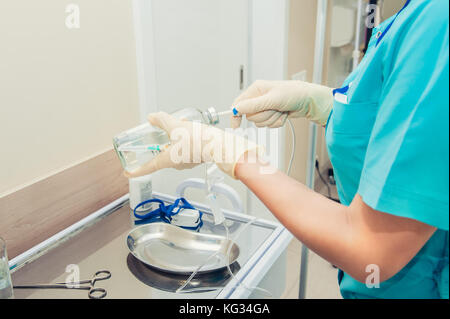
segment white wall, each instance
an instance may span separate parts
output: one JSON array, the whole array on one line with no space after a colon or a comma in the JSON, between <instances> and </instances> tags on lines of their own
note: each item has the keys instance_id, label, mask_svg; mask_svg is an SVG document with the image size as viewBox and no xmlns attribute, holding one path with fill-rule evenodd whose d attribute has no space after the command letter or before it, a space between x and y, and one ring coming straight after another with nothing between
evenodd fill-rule
<instances>
[{"instance_id":1,"label":"white wall","mask_svg":"<svg viewBox=\"0 0 450 319\"><path fill-rule=\"evenodd\" d=\"M317 0L290 0L289 23L288 70L288 77L289 79L295 74L302 71L307 71L307 81L312 82L314 58ZM309 130L309 121L301 118L291 120L295 128L296 138L296 151L291 176L304 183L306 180L307 158L308 154ZM289 130L286 134L286 157L285 161L288 161L292 148L292 138Z\"/></svg>"},{"instance_id":2,"label":"white wall","mask_svg":"<svg viewBox=\"0 0 450 319\"><path fill-rule=\"evenodd\" d=\"M80 10L80 29L68 29L65 25L67 3L74 2L63 0L13 1L0 1L0 135L2 139L0 162L0 194L5 194L64 168L111 148L111 138L117 133L138 123L138 102L135 47L131 1L115 0L77 0Z\"/></svg>"},{"instance_id":3,"label":"white wall","mask_svg":"<svg viewBox=\"0 0 450 319\"><path fill-rule=\"evenodd\" d=\"M139 62L145 70L139 76L143 117L147 113L158 110L170 112L183 107L192 106L204 109L213 106L221 110L228 109L240 92L238 77L240 65L244 65L246 71L245 84L249 84L258 79L286 79L287 53L288 1L272 0L214 0L193 0L188 3L178 0L155 0L150 3L143 0L135 0L136 15L139 19L136 24ZM174 193L177 184L183 179L191 177L204 177L204 168L200 167L192 170L184 171L165 170L154 174L154 190L161 192ZM247 212L255 213L260 217L273 218L266 208L253 197L240 182L226 178L225 181L245 197L242 202L247 203ZM278 149L272 153L278 157L278 164L284 167L284 138L280 129ZM189 197L200 201L204 196L203 192L190 193ZM228 118L220 127L228 126Z\"/></svg>"},{"instance_id":4,"label":"white wall","mask_svg":"<svg viewBox=\"0 0 450 319\"><path fill-rule=\"evenodd\" d=\"M289 15L289 0L253 0L251 3L250 32L249 79L251 83L257 80L287 80L288 59ZM285 159L285 149L284 140L285 128L270 131L278 141L277 149L272 150L268 148L269 155L271 159L271 163L281 169L285 168L284 157Z\"/></svg>"},{"instance_id":5,"label":"white wall","mask_svg":"<svg viewBox=\"0 0 450 319\"><path fill-rule=\"evenodd\" d=\"M219 111L229 110L234 99L241 93L240 82L240 67L243 66L247 74L248 46L248 7L247 0L164 0L134 0L134 6L136 19L136 32L138 55L139 83L141 100L141 117L145 119L150 112L163 111L170 113L185 107L192 107L202 110L214 107ZM177 185L185 179L194 177L201 178L205 177L205 166L200 166L193 169L181 171L170 169L163 170L153 174L153 190L174 195ZM225 182L233 187L240 195L243 202L247 201L247 189L243 184L225 176ZM185 195L191 200L201 202L205 201L205 191L191 191ZM219 127L224 128L229 126L229 117L223 117ZM224 207L232 208L228 200L219 199Z\"/></svg>"},{"instance_id":6,"label":"white wall","mask_svg":"<svg viewBox=\"0 0 450 319\"><path fill-rule=\"evenodd\" d=\"M257 80L283 80L287 79L288 56L289 18L289 0L252 0L250 14L250 38L249 67L249 82L251 83ZM286 152L285 143L285 128L273 130L276 140L278 141L277 150L269 150L272 164L276 164L280 169L284 170L286 166L285 163ZM273 216L261 202L252 194L250 196L248 211L252 212L258 217L274 220Z\"/></svg>"},{"instance_id":7,"label":"white wall","mask_svg":"<svg viewBox=\"0 0 450 319\"><path fill-rule=\"evenodd\" d=\"M263 79L272 80L282 80L286 79L287 71L288 27L289 23L288 17L289 11L289 1L283 0L252 0L251 22L251 34L250 45L251 43L250 76L251 80Z\"/></svg>"},{"instance_id":8,"label":"white wall","mask_svg":"<svg viewBox=\"0 0 450 319\"><path fill-rule=\"evenodd\" d=\"M384 20L390 17L398 12L404 5L406 1L407 0L384 0L383 3L381 13L381 19Z\"/></svg>"}]
</instances>

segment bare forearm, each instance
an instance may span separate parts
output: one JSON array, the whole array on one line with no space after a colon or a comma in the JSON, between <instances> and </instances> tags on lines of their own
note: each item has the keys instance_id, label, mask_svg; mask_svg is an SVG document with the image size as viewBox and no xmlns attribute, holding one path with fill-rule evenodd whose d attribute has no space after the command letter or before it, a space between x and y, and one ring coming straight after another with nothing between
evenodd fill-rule
<instances>
[{"instance_id":1,"label":"bare forearm","mask_svg":"<svg viewBox=\"0 0 450 319\"><path fill-rule=\"evenodd\" d=\"M364 281L367 275L366 268L369 264L377 264L381 270L381 280L385 280L393 276L409 262L432 235L436 229L416 221L378 212L365 205L358 195L349 207L335 202L309 189L300 183L278 171L271 174L262 174L265 166L255 160L248 160L247 154L245 160L237 165L235 171L236 175L267 207L284 226L297 238L309 248L359 281Z\"/></svg>"},{"instance_id":2,"label":"bare forearm","mask_svg":"<svg viewBox=\"0 0 450 319\"><path fill-rule=\"evenodd\" d=\"M335 202L309 189L302 184L278 171L273 174L261 174L261 164L244 162L238 165L236 169L236 175L266 206L287 229L304 244L327 260L343 268L351 246L351 234L347 218L346 207Z\"/></svg>"}]
</instances>

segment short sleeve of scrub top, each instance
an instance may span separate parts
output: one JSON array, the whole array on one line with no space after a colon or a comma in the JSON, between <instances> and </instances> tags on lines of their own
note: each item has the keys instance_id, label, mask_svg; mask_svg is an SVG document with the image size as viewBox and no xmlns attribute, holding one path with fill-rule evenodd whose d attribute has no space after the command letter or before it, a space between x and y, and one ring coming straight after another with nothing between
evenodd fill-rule
<instances>
[{"instance_id":1,"label":"short sleeve of scrub top","mask_svg":"<svg viewBox=\"0 0 450 319\"><path fill-rule=\"evenodd\" d=\"M341 294L348 298L448 298L448 246L449 212L449 59L448 15L449 2L445 0L411 0L398 16L381 27L371 41L372 47L358 73L351 76L351 87L348 93L348 106L335 102L335 109L327 128L329 151L340 151L338 138L355 144L353 157L360 162L359 175L353 176L346 171L339 172L339 166L345 167L344 159L339 159L337 154L330 155L337 174L341 179L340 196L344 196L344 202L350 202L356 191L367 205L378 211L402 217L414 219L438 228L436 232L412 261L394 277L384 282L377 288L370 288L341 272L340 277ZM357 121L358 111L361 115L363 124L358 123L346 133L340 126L345 120L346 113ZM357 183L354 190L344 184ZM370 103L364 104L364 98Z\"/></svg>"},{"instance_id":2,"label":"short sleeve of scrub top","mask_svg":"<svg viewBox=\"0 0 450 319\"><path fill-rule=\"evenodd\" d=\"M404 217L412 218L448 231L449 223L449 204L448 200L449 188L448 166L449 162L449 68L448 23L441 23L431 18L434 10L420 12L415 20L411 25L396 31L402 33L401 38L388 45L385 63L387 70L379 101L378 110L368 146L358 192L369 206L377 210ZM394 23L401 23L400 18Z\"/></svg>"}]
</instances>

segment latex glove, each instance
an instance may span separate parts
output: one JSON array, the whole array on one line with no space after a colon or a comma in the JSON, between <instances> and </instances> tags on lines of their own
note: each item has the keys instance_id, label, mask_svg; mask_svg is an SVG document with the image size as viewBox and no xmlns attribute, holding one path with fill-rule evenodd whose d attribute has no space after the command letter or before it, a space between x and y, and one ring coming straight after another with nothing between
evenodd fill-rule
<instances>
[{"instance_id":1,"label":"latex glove","mask_svg":"<svg viewBox=\"0 0 450 319\"><path fill-rule=\"evenodd\" d=\"M231 125L234 129L240 126L242 117L241 116L245 114L248 120L254 122L257 127L270 127L274 128L283 126L288 117L304 117L322 126L326 125L333 103L333 98L332 89L327 87L300 81L256 81L234 101L233 107L238 111L240 116L233 116L231 120Z\"/></svg>"},{"instance_id":2,"label":"latex glove","mask_svg":"<svg viewBox=\"0 0 450 319\"><path fill-rule=\"evenodd\" d=\"M160 112L149 115L148 119L151 125L161 128L170 136L171 143L168 147L149 162L132 172L123 172L129 178L141 176L149 174L164 168L174 168L179 170L192 168L202 163L211 162L215 162L220 169L233 178L235 178L235 167L239 160L246 152L254 150L262 155L262 147L242 137L214 127L195 122L180 120L164 112Z\"/></svg>"}]
</instances>

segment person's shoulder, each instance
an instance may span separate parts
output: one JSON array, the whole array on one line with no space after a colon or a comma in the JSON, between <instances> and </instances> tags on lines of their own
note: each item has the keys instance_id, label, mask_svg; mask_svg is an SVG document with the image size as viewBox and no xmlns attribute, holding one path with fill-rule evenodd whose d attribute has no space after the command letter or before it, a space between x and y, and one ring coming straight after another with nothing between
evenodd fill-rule
<instances>
[{"instance_id":1,"label":"person's shoulder","mask_svg":"<svg viewBox=\"0 0 450 319\"><path fill-rule=\"evenodd\" d=\"M448 25L449 17L449 0L410 0L410 2L402 14L399 15L399 19L402 20L408 24L419 24L440 25L444 24Z\"/></svg>"},{"instance_id":2,"label":"person's shoulder","mask_svg":"<svg viewBox=\"0 0 450 319\"><path fill-rule=\"evenodd\" d=\"M417 44L422 43L424 38L431 37L437 41L443 41L448 37L449 15L449 0L410 0L409 4L398 14L392 27L390 37L393 43L404 43L404 41L414 42Z\"/></svg>"},{"instance_id":3,"label":"person's shoulder","mask_svg":"<svg viewBox=\"0 0 450 319\"><path fill-rule=\"evenodd\" d=\"M425 9L429 10L447 18L448 19L449 14L448 10L449 6L449 1L447 0L411 0L413 1L417 1L419 5L423 5Z\"/></svg>"}]
</instances>

